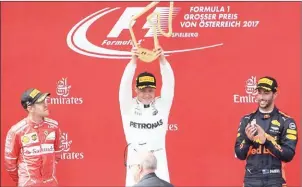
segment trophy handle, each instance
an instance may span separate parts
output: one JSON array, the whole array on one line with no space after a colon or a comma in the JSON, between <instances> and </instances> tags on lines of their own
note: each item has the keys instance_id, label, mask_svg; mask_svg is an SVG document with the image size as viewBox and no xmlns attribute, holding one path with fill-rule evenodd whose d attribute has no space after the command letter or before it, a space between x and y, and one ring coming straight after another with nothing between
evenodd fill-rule
<instances>
[{"instance_id":1,"label":"trophy handle","mask_svg":"<svg viewBox=\"0 0 302 187\"><path fill-rule=\"evenodd\" d=\"M144 8L142 12L141 12L137 15L133 16L132 20L133 19L136 20L136 19L152 8L160 2L152 2Z\"/></svg>"},{"instance_id":2,"label":"trophy handle","mask_svg":"<svg viewBox=\"0 0 302 187\"><path fill-rule=\"evenodd\" d=\"M133 45L137 48L138 48L138 44L136 38L134 34L134 32L132 28L132 25L134 24L132 24L134 20L135 19L131 19L129 25L129 29L132 40Z\"/></svg>"},{"instance_id":3,"label":"trophy handle","mask_svg":"<svg viewBox=\"0 0 302 187\"><path fill-rule=\"evenodd\" d=\"M156 18L156 22L159 23L159 18L160 14L156 12L154 12L148 16L147 19L147 20L150 24L151 25L152 25L153 34L154 42L154 47L156 50L159 46L158 38L157 33L157 29L158 27L156 23L153 23L152 18L155 14Z\"/></svg>"},{"instance_id":4,"label":"trophy handle","mask_svg":"<svg viewBox=\"0 0 302 187\"><path fill-rule=\"evenodd\" d=\"M144 8L143 11L136 15L132 17L129 24L129 28L133 43L134 44L136 48L138 48L138 44L136 38L134 34L134 32L132 28L133 24L134 21L149 10L159 3L160 2L152 2Z\"/></svg>"},{"instance_id":5,"label":"trophy handle","mask_svg":"<svg viewBox=\"0 0 302 187\"><path fill-rule=\"evenodd\" d=\"M172 34L172 17L174 2L170 2L169 12L168 23L168 32L166 33L162 31L164 30L162 30L160 25L160 21L157 22L157 26L159 30L159 31L162 35L166 37L170 37ZM158 12L158 16L157 19L160 20L160 15Z\"/></svg>"}]
</instances>

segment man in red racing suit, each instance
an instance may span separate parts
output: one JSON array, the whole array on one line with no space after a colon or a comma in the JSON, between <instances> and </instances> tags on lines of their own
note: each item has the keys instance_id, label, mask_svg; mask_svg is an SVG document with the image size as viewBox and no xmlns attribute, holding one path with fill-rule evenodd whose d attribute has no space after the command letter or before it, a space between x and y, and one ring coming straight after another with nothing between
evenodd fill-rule
<instances>
[{"instance_id":1,"label":"man in red racing suit","mask_svg":"<svg viewBox=\"0 0 302 187\"><path fill-rule=\"evenodd\" d=\"M36 89L28 89L22 96L21 102L23 107L28 111L28 117L22 120L15 125L12 126L7 135L5 145L5 167L12 179L20 186L57 186L58 184L56 177L56 165L60 158L61 147L60 144L60 130L57 122L46 117L49 113L45 99L50 93L42 93Z\"/></svg>"}]
</instances>

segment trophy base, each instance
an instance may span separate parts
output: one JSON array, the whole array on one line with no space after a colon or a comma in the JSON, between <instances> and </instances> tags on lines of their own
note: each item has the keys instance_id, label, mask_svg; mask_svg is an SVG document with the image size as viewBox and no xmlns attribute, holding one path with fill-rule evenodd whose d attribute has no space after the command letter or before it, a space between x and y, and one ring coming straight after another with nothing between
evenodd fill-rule
<instances>
[{"instance_id":1,"label":"trophy base","mask_svg":"<svg viewBox=\"0 0 302 187\"><path fill-rule=\"evenodd\" d=\"M138 54L139 52L138 58L143 61L149 63L157 59L159 55L156 55L156 52L152 51L148 49L142 48L138 48Z\"/></svg>"}]
</instances>

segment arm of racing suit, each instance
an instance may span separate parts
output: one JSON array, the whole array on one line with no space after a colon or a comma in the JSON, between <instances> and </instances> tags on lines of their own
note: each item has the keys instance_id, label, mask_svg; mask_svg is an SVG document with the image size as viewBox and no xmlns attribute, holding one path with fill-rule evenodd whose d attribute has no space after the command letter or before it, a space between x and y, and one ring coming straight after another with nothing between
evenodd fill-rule
<instances>
[{"instance_id":1,"label":"arm of racing suit","mask_svg":"<svg viewBox=\"0 0 302 187\"><path fill-rule=\"evenodd\" d=\"M294 120L290 118L288 118L284 123L284 127L281 133L280 144L277 143L273 137L267 134L265 134L267 139L266 140L264 144L266 148L268 148L271 152L274 155L282 161L287 162L291 161L293 158L295 154L296 145L298 140L297 128Z\"/></svg>"},{"instance_id":2,"label":"arm of racing suit","mask_svg":"<svg viewBox=\"0 0 302 187\"><path fill-rule=\"evenodd\" d=\"M120 107L121 113L127 112L130 106L131 108L132 98L132 83L136 68L137 65L136 64L132 59L127 65L122 76L119 89L119 97Z\"/></svg>"},{"instance_id":3,"label":"arm of racing suit","mask_svg":"<svg viewBox=\"0 0 302 187\"><path fill-rule=\"evenodd\" d=\"M166 107L167 111L169 111L172 105L173 100L174 96L174 92L175 82L174 74L171 66L164 56L163 58L160 58L160 68L162 79L161 97L160 97L163 102L165 107Z\"/></svg>"},{"instance_id":4,"label":"arm of racing suit","mask_svg":"<svg viewBox=\"0 0 302 187\"><path fill-rule=\"evenodd\" d=\"M20 140L17 134L11 128L7 134L7 135L5 143L5 156L4 161L5 163L5 167L8 172L10 176L14 182L18 182L18 159L20 152L21 147L20 142Z\"/></svg>"},{"instance_id":5,"label":"arm of racing suit","mask_svg":"<svg viewBox=\"0 0 302 187\"><path fill-rule=\"evenodd\" d=\"M245 160L247 156L249 149L252 144L252 141L248 139L248 138L245 132L245 129L247 125L249 117L246 117L246 116L241 119L239 127L235 144L235 155L238 159L243 160Z\"/></svg>"},{"instance_id":6,"label":"arm of racing suit","mask_svg":"<svg viewBox=\"0 0 302 187\"><path fill-rule=\"evenodd\" d=\"M58 163L61 158L62 147L61 140L61 131L59 127L58 127L55 132L56 133L55 137L56 137L54 144L55 158L56 163Z\"/></svg>"}]
</instances>

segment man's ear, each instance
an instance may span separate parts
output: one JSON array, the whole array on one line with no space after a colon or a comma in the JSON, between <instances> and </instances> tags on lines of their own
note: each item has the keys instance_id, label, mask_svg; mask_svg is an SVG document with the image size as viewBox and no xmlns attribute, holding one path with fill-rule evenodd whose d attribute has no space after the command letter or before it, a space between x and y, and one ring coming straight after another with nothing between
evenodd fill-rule
<instances>
[{"instance_id":1,"label":"man's ear","mask_svg":"<svg viewBox=\"0 0 302 187\"><path fill-rule=\"evenodd\" d=\"M136 93L137 95L138 93L138 88L136 86L134 89Z\"/></svg>"},{"instance_id":2,"label":"man's ear","mask_svg":"<svg viewBox=\"0 0 302 187\"><path fill-rule=\"evenodd\" d=\"M274 100L275 99L276 99L278 95L278 92L277 92L273 93Z\"/></svg>"},{"instance_id":3,"label":"man's ear","mask_svg":"<svg viewBox=\"0 0 302 187\"><path fill-rule=\"evenodd\" d=\"M30 112L33 111L34 107L31 105L29 106L28 106L26 110L28 111L26 112Z\"/></svg>"},{"instance_id":4,"label":"man's ear","mask_svg":"<svg viewBox=\"0 0 302 187\"><path fill-rule=\"evenodd\" d=\"M141 164L138 164L139 171L140 173L143 169Z\"/></svg>"}]
</instances>

